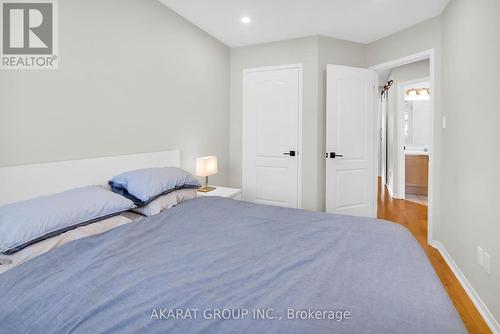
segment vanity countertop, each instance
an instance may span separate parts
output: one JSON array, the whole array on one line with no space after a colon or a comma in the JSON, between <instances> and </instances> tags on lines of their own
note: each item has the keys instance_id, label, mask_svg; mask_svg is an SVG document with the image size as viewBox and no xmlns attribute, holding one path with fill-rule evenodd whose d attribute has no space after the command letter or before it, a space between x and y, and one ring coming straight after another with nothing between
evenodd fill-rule
<instances>
[{"instance_id":1,"label":"vanity countertop","mask_svg":"<svg viewBox=\"0 0 500 334\"><path fill-rule=\"evenodd\" d=\"M423 155L427 156L429 155L429 151L428 147L405 147L405 155Z\"/></svg>"}]
</instances>

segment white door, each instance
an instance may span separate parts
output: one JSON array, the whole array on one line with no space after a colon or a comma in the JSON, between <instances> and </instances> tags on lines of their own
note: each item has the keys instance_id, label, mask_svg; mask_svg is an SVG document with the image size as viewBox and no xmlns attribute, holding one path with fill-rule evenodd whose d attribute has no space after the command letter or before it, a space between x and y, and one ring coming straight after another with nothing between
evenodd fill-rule
<instances>
[{"instance_id":1,"label":"white door","mask_svg":"<svg viewBox=\"0 0 500 334\"><path fill-rule=\"evenodd\" d=\"M300 118L302 106L302 67L300 64L258 69L244 70L243 125L243 169L242 182L243 199L251 202L295 208L299 207L299 187L300 145L299 141L300 125Z\"/></svg>"},{"instance_id":2,"label":"white door","mask_svg":"<svg viewBox=\"0 0 500 334\"><path fill-rule=\"evenodd\" d=\"M376 76L373 70L333 65L327 65L327 84L326 147L327 151L326 160L326 212L372 217L376 216L377 172L377 152L376 95Z\"/></svg>"}]
</instances>

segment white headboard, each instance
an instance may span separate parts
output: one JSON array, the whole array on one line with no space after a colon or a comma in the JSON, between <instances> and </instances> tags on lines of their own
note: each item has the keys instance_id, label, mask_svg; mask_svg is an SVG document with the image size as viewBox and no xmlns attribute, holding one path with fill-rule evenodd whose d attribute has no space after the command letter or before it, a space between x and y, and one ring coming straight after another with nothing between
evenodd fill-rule
<instances>
[{"instance_id":1,"label":"white headboard","mask_svg":"<svg viewBox=\"0 0 500 334\"><path fill-rule=\"evenodd\" d=\"M120 173L131 170L145 168L171 166L180 167L180 151L164 151L159 152L86 159L6 167L0 167L0 205L6 204L18 201L55 193L87 185L105 185L110 178Z\"/></svg>"}]
</instances>

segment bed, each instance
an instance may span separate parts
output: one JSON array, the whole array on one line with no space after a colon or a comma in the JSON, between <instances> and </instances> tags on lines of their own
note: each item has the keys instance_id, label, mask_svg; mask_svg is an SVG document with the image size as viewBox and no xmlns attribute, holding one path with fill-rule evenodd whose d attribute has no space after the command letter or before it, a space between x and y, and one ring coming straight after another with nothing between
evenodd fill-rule
<instances>
[{"instance_id":1,"label":"bed","mask_svg":"<svg viewBox=\"0 0 500 334\"><path fill-rule=\"evenodd\" d=\"M160 214L118 226L103 233L75 240L32 259L0 275L0 333L466 333L463 324L423 251L409 232L399 225L379 220L260 205L216 197L204 197L186 201Z\"/></svg>"}]
</instances>

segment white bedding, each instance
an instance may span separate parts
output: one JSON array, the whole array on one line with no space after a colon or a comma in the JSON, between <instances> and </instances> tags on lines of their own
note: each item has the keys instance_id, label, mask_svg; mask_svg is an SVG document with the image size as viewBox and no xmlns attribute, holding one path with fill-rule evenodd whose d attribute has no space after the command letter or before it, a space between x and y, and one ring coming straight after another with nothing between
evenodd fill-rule
<instances>
[{"instance_id":1,"label":"white bedding","mask_svg":"<svg viewBox=\"0 0 500 334\"><path fill-rule=\"evenodd\" d=\"M161 196L151 202L145 206L133 209L133 211L137 212L143 215L148 217L169 209L178 204L184 201L196 198L197 190L192 188L183 188L185 189L180 189Z\"/></svg>"},{"instance_id":2,"label":"white bedding","mask_svg":"<svg viewBox=\"0 0 500 334\"><path fill-rule=\"evenodd\" d=\"M61 246L69 242L85 237L103 233L121 225L129 223L145 217L138 213L128 211L116 216L94 223L88 225L82 226L29 246L11 255L4 255L0 254L0 275L8 270L26 262L33 258L48 252ZM196 189L180 189L161 197L147 206L137 211L146 215L154 208L158 212L169 209L174 206L186 200L196 198Z\"/></svg>"},{"instance_id":3,"label":"white bedding","mask_svg":"<svg viewBox=\"0 0 500 334\"><path fill-rule=\"evenodd\" d=\"M118 215L98 222L76 228L48 239L46 239L23 249L11 255L0 255L0 274L29 260L61 246L71 241L85 237L105 232L121 225L135 221L122 215Z\"/></svg>"}]
</instances>

